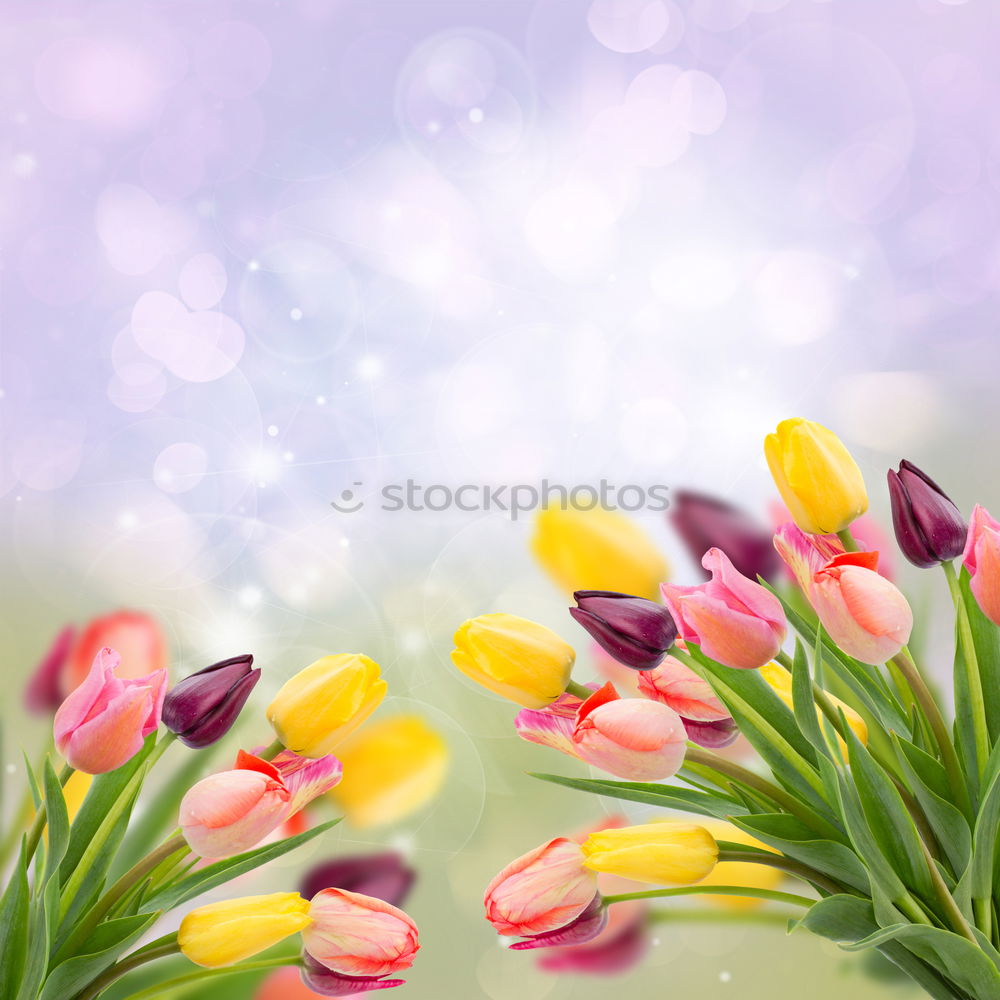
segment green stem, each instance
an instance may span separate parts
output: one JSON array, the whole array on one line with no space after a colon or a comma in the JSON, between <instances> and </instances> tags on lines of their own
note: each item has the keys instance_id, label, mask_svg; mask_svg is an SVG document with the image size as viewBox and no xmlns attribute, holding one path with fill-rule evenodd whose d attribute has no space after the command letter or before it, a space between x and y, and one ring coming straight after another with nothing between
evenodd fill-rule
<instances>
[{"instance_id":1,"label":"green stem","mask_svg":"<svg viewBox=\"0 0 1000 1000\"><path fill-rule=\"evenodd\" d=\"M982 778L990 752L990 743L985 710L985 702L981 675L967 607L964 600L953 563L948 561L941 563L955 608L959 639L961 643L971 705L973 730L975 741L977 775Z\"/></svg>"},{"instance_id":2,"label":"green stem","mask_svg":"<svg viewBox=\"0 0 1000 1000\"><path fill-rule=\"evenodd\" d=\"M296 956L285 958L279 958L214 969L205 969L174 978L145 988L128 996L125 1000L147 1000L186 986L207 980L229 976L273 969L300 964L300 960Z\"/></svg>"},{"instance_id":3,"label":"green stem","mask_svg":"<svg viewBox=\"0 0 1000 1000\"><path fill-rule=\"evenodd\" d=\"M848 526L836 533L843 545L846 552L855 552L859 551L858 546Z\"/></svg>"},{"instance_id":4,"label":"green stem","mask_svg":"<svg viewBox=\"0 0 1000 1000\"><path fill-rule=\"evenodd\" d=\"M284 744L280 739L276 738L269 746L262 751L259 758L270 762L273 758L286 749Z\"/></svg>"},{"instance_id":5,"label":"green stem","mask_svg":"<svg viewBox=\"0 0 1000 1000\"><path fill-rule=\"evenodd\" d=\"M942 761L948 775L950 784L958 806L968 816L972 816L972 805L959 761L946 724L935 699L927 686L908 649L905 645L892 661L904 678L930 727L940 750Z\"/></svg>"},{"instance_id":6,"label":"green stem","mask_svg":"<svg viewBox=\"0 0 1000 1000\"><path fill-rule=\"evenodd\" d=\"M567 684L565 692L583 700L587 700L594 692L583 685L576 682L571 679Z\"/></svg>"},{"instance_id":7,"label":"green stem","mask_svg":"<svg viewBox=\"0 0 1000 1000\"><path fill-rule=\"evenodd\" d=\"M809 882L831 894L841 894L846 891L841 885L800 862L783 855L760 850L743 850L727 848L719 850L718 862L730 861L762 865L776 869Z\"/></svg>"},{"instance_id":8,"label":"green stem","mask_svg":"<svg viewBox=\"0 0 1000 1000\"><path fill-rule=\"evenodd\" d=\"M178 954L181 951L175 934L169 939L156 946L135 952L112 966L90 983L83 991L76 995L75 1000L94 1000L109 986L127 973L149 962Z\"/></svg>"},{"instance_id":9,"label":"green stem","mask_svg":"<svg viewBox=\"0 0 1000 1000\"><path fill-rule=\"evenodd\" d=\"M26 863L32 859L47 823L47 807L43 801L39 806L33 823L28 835L26 858ZM76 770L66 763L58 775L60 785L63 789Z\"/></svg>"},{"instance_id":10,"label":"green stem","mask_svg":"<svg viewBox=\"0 0 1000 1000\"><path fill-rule=\"evenodd\" d=\"M736 896L773 901L808 908L812 906L817 900L802 896L778 891L741 886L705 886L693 885L676 888L633 892L613 895L604 897L605 904L610 905L619 902L660 898L670 898L698 894Z\"/></svg>"},{"instance_id":11,"label":"green stem","mask_svg":"<svg viewBox=\"0 0 1000 1000\"><path fill-rule=\"evenodd\" d=\"M707 908L698 909L690 908L682 909L674 908L653 910L647 914L645 919L650 923L699 923L722 924L733 923L741 925L754 924L786 927L789 919L796 919L793 915L780 913L768 909L748 911L738 911L721 909L711 909ZM127 1000L139 1000L136 996Z\"/></svg>"}]
</instances>

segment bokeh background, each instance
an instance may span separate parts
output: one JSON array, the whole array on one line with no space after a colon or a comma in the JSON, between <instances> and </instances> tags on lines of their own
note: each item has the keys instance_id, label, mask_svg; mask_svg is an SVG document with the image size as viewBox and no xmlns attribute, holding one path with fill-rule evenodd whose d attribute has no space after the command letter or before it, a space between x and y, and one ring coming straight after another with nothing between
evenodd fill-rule
<instances>
[{"instance_id":1,"label":"bokeh background","mask_svg":"<svg viewBox=\"0 0 1000 1000\"><path fill-rule=\"evenodd\" d=\"M321 652L362 650L379 659L392 687L388 708L419 710L447 733L453 760L444 797L414 819L371 835L338 827L331 842L345 851L388 842L410 853L422 876L411 906L426 943L404 995L534 1000L605 996L610 984L538 973L530 956L504 952L480 915L481 887L513 855L610 807L527 778L526 769L574 770L574 764L514 738L511 709L449 668L450 632L467 616L499 608L539 619L579 642L560 595L529 557L530 519L496 513L381 511L376 492L385 483L654 483L710 489L763 513L772 494L759 442L781 417L804 414L836 428L860 460L883 518L885 467L907 456L945 483L962 506L1000 504L997 299L1000 288L1000 140L996 128L1000 7L987 0L346 0L115 2L6 0L0 13L0 584L6 727L31 749L44 734L18 710L18 688L58 626L124 604L154 612L167 627L177 673L250 649L266 672L254 705ZM780 930L668 925L642 967L621 983L636 995L778 997L907 996L870 979L831 945ZM684 581L694 572L659 514L637 513ZM347 488L367 503L351 515L329 506ZM921 601L930 585L903 575Z\"/></svg>"}]
</instances>

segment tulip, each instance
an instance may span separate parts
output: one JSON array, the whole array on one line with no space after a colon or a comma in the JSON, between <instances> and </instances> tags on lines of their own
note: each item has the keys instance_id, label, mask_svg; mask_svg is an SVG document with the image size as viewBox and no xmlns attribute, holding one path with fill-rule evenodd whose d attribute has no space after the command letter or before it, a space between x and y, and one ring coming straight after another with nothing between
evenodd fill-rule
<instances>
[{"instance_id":1,"label":"tulip","mask_svg":"<svg viewBox=\"0 0 1000 1000\"><path fill-rule=\"evenodd\" d=\"M698 884L708 886L736 886L771 890L778 889L784 878L783 872L770 865L749 862L724 860L719 862L712 871ZM698 821L715 839L748 846L773 853L779 853L732 824L719 820L705 818ZM753 897L706 894L701 898L710 905L721 906L727 909L739 911L753 910L761 905L764 901Z\"/></svg>"},{"instance_id":2,"label":"tulip","mask_svg":"<svg viewBox=\"0 0 1000 1000\"><path fill-rule=\"evenodd\" d=\"M205 858L226 858L251 849L298 812L311 800L333 787L341 778L341 763L332 756L315 759L301 757L285 750L269 762L241 752L234 769L211 775L195 784L184 796L180 805L180 825L183 834L193 852Z\"/></svg>"},{"instance_id":3,"label":"tulip","mask_svg":"<svg viewBox=\"0 0 1000 1000\"><path fill-rule=\"evenodd\" d=\"M69 625L60 630L43 657L34 670L24 691L24 703L29 712L36 714L49 714L58 709L63 700L62 685L62 676L76 637L75 626Z\"/></svg>"},{"instance_id":4,"label":"tulip","mask_svg":"<svg viewBox=\"0 0 1000 1000\"><path fill-rule=\"evenodd\" d=\"M551 840L513 861L490 882L483 897L487 919L500 934L532 937L564 928L585 913L597 895L597 876L584 866L584 856L579 844L563 837Z\"/></svg>"},{"instance_id":5,"label":"tulip","mask_svg":"<svg viewBox=\"0 0 1000 1000\"><path fill-rule=\"evenodd\" d=\"M486 688L527 708L540 708L552 702L562 694L568 684L576 655L571 646L546 627L526 619L506 613L492 613L468 620L461 625L454 635L455 648L451 654L452 661L461 672Z\"/></svg>"},{"instance_id":6,"label":"tulip","mask_svg":"<svg viewBox=\"0 0 1000 1000\"><path fill-rule=\"evenodd\" d=\"M638 671L650 670L658 664L673 644L677 634L677 630L669 611L661 605L646 599L608 591L576 591L573 596L579 607L569 609L574 619L583 626L604 650L621 663Z\"/></svg>"},{"instance_id":7,"label":"tulip","mask_svg":"<svg viewBox=\"0 0 1000 1000\"><path fill-rule=\"evenodd\" d=\"M717 748L731 744L739 734L736 724L709 684L692 670L674 657L668 657L656 669L639 673L639 694L673 709L680 717L689 739L703 746Z\"/></svg>"},{"instance_id":8,"label":"tulip","mask_svg":"<svg viewBox=\"0 0 1000 1000\"><path fill-rule=\"evenodd\" d=\"M727 556L720 549L710 549L703 558L703 566L711 572L712 578L708 583L695 587L662 585L662 593L685 642L698 642L705 654L721 663L734 668L757 668L773 659L779 651L787 630L787 623L780 602L764 587L738 573Z\"/></svg>"},{"instance_id":9,"label":"tulip","mask_svg":"<svg viewBox=\"0 0 1000 1000\"><path fill-rule=\"evenodd\" d=\"M397 715L366 727L344 743L338 751L344 770L344 778L330 793L355 828L367 828L394 823L417 811L437 796L443 784L448 766L448 748L442 736L418 715Z\"/></svg>"},{"instance_id":10,"label":"tulip","mask_svg":"<svg viewBox=\"0 0 1000 1000\"><path fill-rule=\"evenodd\" d=\"M783 420L775 432L766 437L764 447L766 459L773 479L794 520L804 532L817 534L838 533L867 510L868 500L861 472L852 456L837 436L819 424L799 418Z\"/></svg>"},{"instance_id":11,"label":"tulip","mask_svg":"<svg viewBox=\"0 0 1000 1000\"><path fill-rule=\"evenodd\" d=\"M310 926L309 904L296 893L279 893L247 897L209 904L191 911L182 920L178 933L178 943L183 954L197 965L209 968L228 966L266 950L289 936Z\"/></svg>"},{"instance_id":12,"label":"tulip","mask_svg":"<svg viewBox=\"0 0 1000 1000\"><path fill-rule=\"evenodd\" d=\"M94 775L114 770L128 761L142 748L145 738L158 728L167 680L166 671L162 669L140 679L123 679L116 673L121 661L118 652L104 647L95 657L89 674L82 684L66 698L56 713L54 721L55 746L73 768Z\"/></svg>"},{"instance_id":13,"label":"tulip","mask_svg":"<svg viewBox=\"0 0 1000 1000\"><path fill-rule=\"evenodd\" d=\"M686 545L693 559L700 564L703 556L710 548L719 548L728 555L737 571L751 579L772 578L779 566L773 547L771 533L743 510L719 498L691 491L676 491L669 513L670 520Z\"/></svg>"},{"instance_id":14,"label":"tulip","mask_svg":"<svg viewBox=\"0 0 1000 1000\"><path fill-rule=\"evenodd\" d=\"M537 559L559 588L568 593L581 589L605 590L650 597L656 597L658 584L668 576L668 567L644 529L621 513L598 507L588 510L567 507L549 506L538 513L531 547Z\"/></svg>"},{"instance_id":15,"label":"tulip","mask_svg":"<svg viewBox=\"0 0 1000 1000\"><path fill-rule=\"evenodd\" d=\"M684 762L687 736L682 720L672 709L658 702L640 699L619 699L612 686L608 684L585 701L578 709L572 739L578 754L583 760L618 777L636 781L655 781L673 776Z\"/></svg>"},{"instance_id":16,"label":"tulip","mask_svg":"<svg viewBox=\"0 0 1000 1000\"><path fill-rule=\"evenodd\" d=\"M406 913L383 900L336 888L328 888L317 894L309 904L310 924L302 932L306 953L314 965L314 976L327 991L335 985L334 977L342 981L342 989L359 986L368 989L399 985L402 981L383 978L410 967L419 948L417 927ZM306 976L306 984L317 989L310 976ZM331 992L325 995L343 995Z\"/></svg>"},{"instance_id":17,"label":"tulip","mask_svg":"<svg viewBox=\"0 0 1000 1000\"><path fill-rule=\"evenodd\" d=\"M684 822L664 820L630 827L603 830L589 834L582 846L585 866L593 871L617 875L637 881L659 884L690 884L698 882L708 876L716 865L719 846L704 826Z\"/></svg>"},{"instance_id":18,"label":"tulip","mask_svg":"<svg viewBox=\"0 0 1000 1000\"><path fill-rule=\"evenodd\" d=\"M184 679L166 694L163 710L163 722L168 729L177 734L182 743L193 748L204 748L222 738L231 728L260 677L260 669L251 669L253 655L245 654L213 664Z\"/></svg>"},{"instance_id":19,"label":"tulip","mask_svg":"<svg viewBox=\"0 0 1000 1000\"><path fill-rule=\"evenodd\" d=\"M973 512L963 556L963 564L971 575L970 588L984 614L995 624L1000 624L1000 524L982 506L977 505Z\"/></svg>"},{"instance_id":20,"label":"tulip","mask_svg":"<svg viewBox=\"0 0 1000 1000\"><path fill-rule=\"evenodd\" d=\"M326 756L363 723L380 704L387 692L387 684L381 679L379 665L363 654L327 655L303 669L284 684L271 703L266 713L280 740L288 749L308 757Z\"/></svg>"},{"instance_id":21,"label":"tulip","mask_svg":"<svg viewBox=\"0 0 1000 1000\"><path fill-rule=\"evenodd\" d=\"M898 544L905 557L916 566L926 568L954 559L962 553L966 542L967 526L956 506L934 481L910 462L902 460L898 471L889 470L887 474L894 530Z\"/></svg>"},{"instance_id":22,"label":"tulip","mask_svg":"<svg viewBox=\"0 0 1000 1000\"><path fill-rule=\"evenodd\" d=\"M149 675L168 666L167 646L161 627L155 619L143 613L129 610L121 610L92 620L83 628L74 644L66 665L63 690L77 686L87 674L93 660L102 648L109 647L116 650L122 659L118 675L123 679L134 679Z\"/></svg>"},{"instance_id":23,"label":"tulip","mask_svg":"<svg viewBox=\"0 0 1000 1000\"><path fill-rule=\"evenodd\" d=\"M411 888L417 875L398 852L386 851L381 853L338 858L315 867L306 875L301 891L304 898L311 899L325 888L336 888L377 898L395 906L402 905Z\"/></svg>"}]
</instances>

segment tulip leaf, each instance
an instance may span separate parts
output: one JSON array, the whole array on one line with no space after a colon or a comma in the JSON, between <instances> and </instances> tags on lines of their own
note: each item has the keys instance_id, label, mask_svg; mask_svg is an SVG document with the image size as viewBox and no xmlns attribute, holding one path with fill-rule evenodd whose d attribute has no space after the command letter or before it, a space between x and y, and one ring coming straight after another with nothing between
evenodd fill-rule
<instances>
[{"instance_id":1,"label":"tulip leaf","mask_svg":"<svg viewBox=\"0 0 1000 1000\"><path fill-rule=\"evenodd\" d=\"M746 809L735 800L727 798L720 792L709 794L678 787L650 783L574 778L558 775L529 772L532 777L555 784L613 798L644 803L667 809L676 809L710 817L725 819L745 813Z\"/></svg>"},{"instance_id":2,"label":"tulip leaf","mask_svg":"<svg viewBox=\"0 0 1000 1000\"><path fill-rule=\"evenodd\" d=\"M897 928L895 938L916 956L940 971L960 989L976 997L991 997L1000 996L1000 971L987 952L960 935L943 929L924 925L904 924Z\"/></svg>"},{"instance_id":3,"label":"tulip leaf","mask_svg":"<svg viewBox=\"0 0 1000 1000\"><path fill-rule=\"evenodd\" d=\"M61 784L50 762L46 757L43 770L43 782L48 834L48 841L45 868L42 884L46 884L59 871L59 867L68 847L70 834L70 827L67 807Z\"/></svg>"},{"instance_id":4,"label":"tulip leaf","mask_svg":"<svg viewBox=\"0 0 1000 1000\"><path fill-rule=\"evenodd\" d=\"M792 690L793 708L795 719L802 733L819 754L830 756L830 751L817 714L816 706L812 690L812 679L806 654L801 642L797 639L793 660L792 675Z\"/></svg>"},{"instance_id":5,"label":"tulip leaf","mask_svg":"<svg viewBox=\"0 0 1000 1000\"><path fill-rule=\"evenodd\" d=\"M36 1000L44 977L49 957L50 927L51 919L48 912L58 908L58 879L51 879L40 893L36 895L32 901L26 924L27 930L27 944L20 985L16 1000Z\"/></svg>"},{"instance_id":6,"label":"tulip leaf","mask_svg":"<svg viewBox=\"0 0 1000 1000\"><path fill-rule=\"evenodd\" d=\"M993 744L1000 738L1000 635L997 628L983 613L970 589L971 576L964 567L959 575L959 586L968 615L981 677L989 733Z\"/></svg>"},{"instance_id":7,"label":"tulip leaf","mask_svg":"<svg viewBox=\"0 0 1000 1000\"><path fill-rule=\"evenodd\" d=\"M19 856L0 901L0 992L0 1000L16 1000L26 960L30 901L30 891L28 882L25 843L23 839Z\"/></svg>"},{"instance_id":8,"label":"tulip leaf","mask_svg":"<svg viewBox=\"0 0 1000 1000\"><path fill-rule=\"evenodd\" d=\"M339 818L316 826L304 832L207 865L194 871L190 875L168 884L152 894L144 903L145 907L166 911L292 851L324 833L340 822Z\"/></svg>"},{"instance_id":9,"label":"tulip leaf","mask_svg":"<svg viewBox=\"0 0 1000 1000\"><path fill-rule=\"evenodd\" d=\"M977 815L973 836L972 856L967 868L963 874L956 895L983 901L991 900L995 880L994 867L997 854L998 831L1000 831L1000 774L996 774L987 789Z\"/></svg>"}]
</instances>

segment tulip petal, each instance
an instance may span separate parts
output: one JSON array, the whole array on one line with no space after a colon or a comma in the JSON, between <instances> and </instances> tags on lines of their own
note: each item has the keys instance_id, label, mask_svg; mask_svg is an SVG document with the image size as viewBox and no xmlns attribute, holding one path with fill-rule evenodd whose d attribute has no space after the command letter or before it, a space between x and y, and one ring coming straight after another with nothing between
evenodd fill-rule
<instances>
[{"instance_id":1,"label":"tulip petal","mask_svg":"<svg viewBox=\"0 0 1000 1000\"><path fill-rule=\"evenodd\" d=\"M524 740L552 748L573 757L579 756L572 737L576 722L577 711L582 701L574 695L564 694L550 705L540 709L522 709L515 718L515 725L518 735Z\"/></svg>"},{"instance_id":2,"label":"tulip petal","mask_svg":"<svg viewBox=\"0 0 1000 1000\"><path fill-rule=\"evenodd\" d=\"M729 712L715 694L710 684L676 658L668 657L656 669L639 674L638 692L645 697L665 704L686 720L712 722L730 719Z\"/></svg>"},{"instance_id":3,"label":"tulip petal","mask_svg":"<svg viewBox=\"0 0 1000 1000\"><path fill-rule=\"evenodd\" d=\"M733 668L756 668L773 659L781 647L781 640L770 623L763 619L733 610L722 601L698 592L683 599L684 614L701 636L701 649L710 657Z\"/></svg>"},{"instance_id":4,"label":"tulip petal","mask_svg":"<svg viewBox=\"0 0 1000 1000\"><path fill-rule=\"evenodd\" d=\"M581 914L569 923L553 930L532 936L527 939L510 945L510 950L529 950L545 947L574 945L593 940L606 928L608 917L607 909L599 892Z\"/></svg>"},{"instance_id":5,"label":"tulip petal","mask_svg":"<svg viewBox=\"0 0 1000 1000\"><path fill-rule=\"evenodd\" d=\"M148 689L132 687L120 693L96 716L76 728L65 745L63 752L68 762L76 769L91 774L99 774L114 770L129 760L143 747L143 723L148 718L153 706L152 694Z\"/></svg>"},{"instance_id":6,"label":"tulip petal","mask_svg":"<svg viewBox=\"0 0 1000 1000\"><path fill-rule=\"evenodd\" d=\"M681 717L688 739L702 747L716 749L731 745L739 737L739 729L734 719L730 718L720 720L708 721L694 720Z\"/></svg>"},{"instance_id":7,"label":"tulip petal","mask_svg":"<svg viewBox=\"0 0 1000 1000\"><path fill-rule=\"evenodd\" d=\"M779 600L758 582L749 579L738 572L726 554L716 547L705 553L701 564L712 574L712 579L705 587L705 592L711 596L719 595L730 607L762 619L781 629L785 629L785 616Z\"/></svg>"},{"instance_id":8,"label":"tulip petal","mask_svg":"<svg viewBox=\"0 0 1000 1000\"><path fill-rule=\"evenodd\" d=\"M343 975L328 969L316 960L306 951L303 955L303 966L301 970L301 981L310 989L323 996L334 997L346 997L373 990L387 989L403 985L406 980L371 977L359 977Z\"/></svg>"},{"instance_id":9,"label":"tulip petal","mask_svg":"<svg viewBox=\"0 0 1000 1000\"><path fill-rule=\"evenodd\" d=\"M285 750L274 757L272 763L278 772L291 797L287 807L288 815L294 815L317 797L327 792L339 783L344 772L340 760L331 755L315 758L303 757L291 751Z\"/></svg>"}]
</instances>

